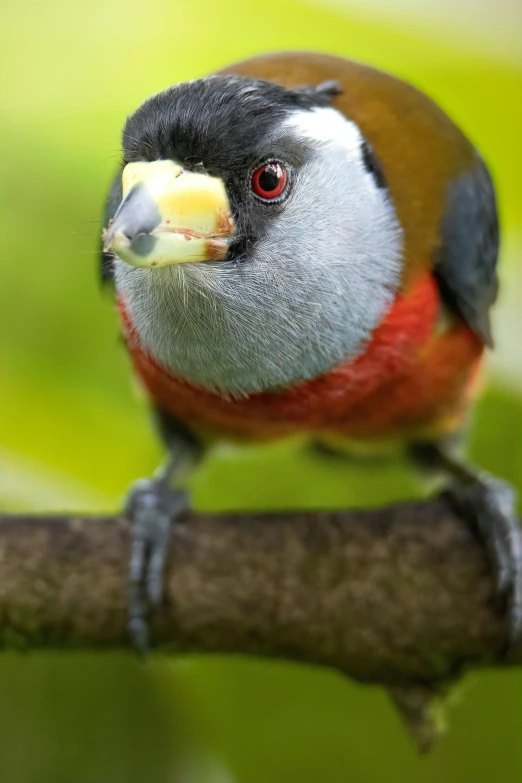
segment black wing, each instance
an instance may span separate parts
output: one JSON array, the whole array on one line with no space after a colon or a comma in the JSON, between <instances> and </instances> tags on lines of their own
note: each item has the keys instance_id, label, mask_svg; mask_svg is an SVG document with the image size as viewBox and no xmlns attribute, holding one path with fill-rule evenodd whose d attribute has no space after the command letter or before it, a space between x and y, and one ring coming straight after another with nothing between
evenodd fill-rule
<instances>
[{"instance_id":1,"label":"black wing","mask_svg":"<svg viewBox=\"0 0 522 783\"><path fill-rule=\"evenodd\" d=\"M476 334L489 346L493 345L489 311L497 296L498 289L497 264L499 245L499 228L494 187L488 171L481 159L477 157L477 166L474 171L463 173L452 181L448 189L445 209L440 228L442 243L435 260L435 272L443 298L449 307L459 312Z\"/></svg>"},{"instance_id":2,"label":"black wing","mask_svg":"<svg viewBox=\"0 0 522 783\"><path fill-rule=\"evenodd\" d=\"M118 171L113 180L104 206L103 215L103 228L107 228L109 221L113 218L122 198L122 189L121 170ZM102 243L100 240L100 275L102 283L113 283L114 279L113 262L113 253L103 251Z\"/></svg>"}]
</instances>

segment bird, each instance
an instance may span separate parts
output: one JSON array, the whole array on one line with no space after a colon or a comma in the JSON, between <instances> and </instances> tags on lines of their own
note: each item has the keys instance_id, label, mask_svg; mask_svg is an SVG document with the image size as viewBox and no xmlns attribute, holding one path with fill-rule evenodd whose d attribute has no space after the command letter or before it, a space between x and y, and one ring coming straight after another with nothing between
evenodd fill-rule
<instances>
[{"instance_id":1,"label":"bird","mask_svg":"<svg viewBox=\"0 0 522 783\"><path fill-rule=\"evenodd\" d=\"M441 108L415 86L370 66L337 56L311 52L282 52L256 56L201 78L177 84L149 97L127 118L122 133L122 159L105 201L100 275L114 287L124 340L136 374L146 391L167 456L164 466L150 478L138 480L129 493L125 510L133 522L129 629L137 648L147 649L149 612L161 602L163 572L172 523L190 503L181 480L199 467L215 442L261 442L299 434L306 442L342 454L397 444L419 470L435 472L444 479L448 498L468 518L487 546L501 599L506 602L511 641L522 634L522 560L514 488L465 460L463 444L486 350L493 347L490 313L498 292L499 229L494 184L480 153Z\"/></svg>"}]
</instances>

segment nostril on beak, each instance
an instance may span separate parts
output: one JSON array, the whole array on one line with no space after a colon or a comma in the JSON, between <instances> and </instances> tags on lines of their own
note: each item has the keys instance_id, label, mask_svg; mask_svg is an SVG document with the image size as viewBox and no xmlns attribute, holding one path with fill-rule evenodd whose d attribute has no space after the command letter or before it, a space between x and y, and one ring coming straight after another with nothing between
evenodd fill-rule
<instances>
[{"instance_id":1,"label":"nostril on beak","mask_svg":"<svg viewBox=\"0 0 522 783\"><path fill-rule=\"evenodd\" d=\"M132 237L128 237L131 242L131 248L134 253L139 256L145 257L151 253L157 241L157 238L148 233L143 232L139 232Z\"/></svg>"}]
</instances>

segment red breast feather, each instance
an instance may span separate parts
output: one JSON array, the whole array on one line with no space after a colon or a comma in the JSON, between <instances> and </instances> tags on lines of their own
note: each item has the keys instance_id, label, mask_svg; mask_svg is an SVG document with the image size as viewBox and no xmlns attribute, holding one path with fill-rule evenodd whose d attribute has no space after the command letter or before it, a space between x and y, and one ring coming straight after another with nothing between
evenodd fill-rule
<instances>
[{"instance_id":1,"label":"red breast feather","mask_svg":"<svg viewBox=\"0 0 522 783\"><path fill-rule=\"evenodd\" d=\"M329 373L286 389L253 394L239 399L229 398L215 392L193 386L170 374L143 350L121 299L119 305L127 345L137 372L155 405L199 431L227 438L268 439L302 432L317 435L336 435L358 440L410 439L453 430L460 425L484 347L464 321L456 320L442 330L437 327L442 307L437 286L431 273L427 273L405 295L399 295L360 356L335 367Z\"/></svg>"}]
</instances>

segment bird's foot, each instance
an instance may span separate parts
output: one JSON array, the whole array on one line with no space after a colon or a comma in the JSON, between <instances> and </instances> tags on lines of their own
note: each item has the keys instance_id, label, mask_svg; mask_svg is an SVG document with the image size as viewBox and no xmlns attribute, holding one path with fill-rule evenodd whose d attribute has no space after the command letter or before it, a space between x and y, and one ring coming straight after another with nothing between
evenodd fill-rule
<instances>
[{"instance_id":1,"label":"bird's foot","mask_svg":"<svg viewBox=\"0 0 522 783\"><path fill-rule=\"evenodd\" d=\"M148 614L150 609L157 608L161 603L163 595L163 582L164 570L169 547L172 522L189 507L188 495L184 492L172 490L163 479L151 479L140 479L131 489L125 502L125 515L133 524L131 554L129 574L130 587L129 608L129 632L133 646L141 654L147 653L149 644Z\"/></svg>"},{"instance_id":2,"label":"bird's foot","mask_svg":"<svg viewBox=\"0 0 522 783\"><path fill-rule=\"evenodd\" d=\"M509 614L510 649L522 640L522 534L516 514L517 493L508 483L484 473L479 473L475 479L468 482L457 482L449 491L449 497L459 512L474 524L486 546L496 573L497 595L508 600Z\"/></svg>"}]
</instances>

